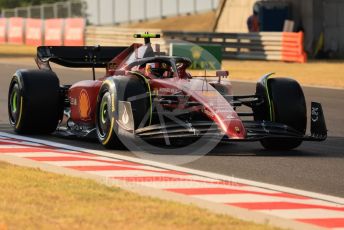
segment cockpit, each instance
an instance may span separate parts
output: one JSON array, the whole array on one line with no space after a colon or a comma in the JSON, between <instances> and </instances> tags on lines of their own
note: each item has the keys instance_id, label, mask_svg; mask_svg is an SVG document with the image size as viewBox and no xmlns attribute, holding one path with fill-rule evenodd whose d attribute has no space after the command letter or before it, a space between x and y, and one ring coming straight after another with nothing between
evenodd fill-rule
<instances>
[{"instance_id":1,"label":"cockpit","mask_svg":"<svg viewBox=\"0 0 344 230\"><path fill-rule=\"evenodd\" d=\"M140 38L144 38L145 44L139 44L135 43L115 58L112 61L119 70L123 70L127 71L138 72L143 75L149 78L154 79L160 79L177 77L182 78L190 78L191 75L186 72L186 70L191 64L191 60L188 58L172 56L167 56L166 53L160 52L160 48L159 45L154 45L150 42L150 38L157 38L161 36L157 34L137 34L133 37Z\"/></svg>"},{"instance_id":2,"label":"cockpit","mask_svg":"<svg viewBox=\"0 0 344 230\"><path fill-rule=\"evenodd\" d=\"M125 67L125 70L130 71L139 72L149 78L154 79L158 78L160 79L177 77L182 78L190 78L190 74L187 74L186 69L190 66L191 62L188 58L178 57L160 56L155 57L151 57L138 59L132 62Z\"/></svg>"}]
</instances>

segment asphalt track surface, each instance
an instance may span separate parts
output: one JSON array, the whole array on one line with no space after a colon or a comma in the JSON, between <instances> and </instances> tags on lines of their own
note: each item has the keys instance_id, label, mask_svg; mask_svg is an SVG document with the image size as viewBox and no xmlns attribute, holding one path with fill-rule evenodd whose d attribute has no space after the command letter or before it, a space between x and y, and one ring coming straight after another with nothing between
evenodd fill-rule
<instances>
[{"instance_id":1,"label":"asphalt track surface","mask_svg":"<svg viewBox=\"0 0 344 230\"><path fill-rule=\"evenodd\" d=\"M344 197L344 90L339 90L304 87L304 91L308 106L312 100L322 103L329 132L328 131L329 138L324 142L305 142L296 150L284 152L263 150L259 143L239 143L223 145L217 147L208 154L192 162L182 165L189 168L212 172L234 177L247 179L315 192L341 197ZM12 132L8 126L7 111L7 100L8 86L12 74L19 68L34 68L34 65L20 65L13 63L0 64L0 130L5 131ZM61 69L56 69L57 74L59 75L62 83L70 83L85 79L91 79L91 71L80 71ZM104 150L98 143L88 142L80 140L69 140L51 136L43 136L38 138L40 138L81 147ZM233 85L236 94L250 94L254 92L255 85L251 83L244 83L234 82ZM110 150L118 154L136 157L130 151L116 150ZM178 158L183 156L177 155L172 157Z\"/></svg>"}]
</instances>

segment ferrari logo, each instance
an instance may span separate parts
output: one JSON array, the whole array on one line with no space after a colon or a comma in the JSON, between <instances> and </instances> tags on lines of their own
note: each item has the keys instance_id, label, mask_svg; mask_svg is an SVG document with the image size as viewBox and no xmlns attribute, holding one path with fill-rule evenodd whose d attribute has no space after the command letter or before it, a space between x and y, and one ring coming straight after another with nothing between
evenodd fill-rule
<instances>
[{"instance_id":1,"label":"ferrari logo","mask_svg":"<svg viewBox=\"0 0 344 230\"><path fill-rule=\"evenodd\" d=\"M110 62L109 64L108 62L108 67L107 65L108 70L116 70L117 68L117 64L115 63Z\"/></svg>"},{"instance_id":2,"label":"ferrari logo","mask_svg":"<svg viewBox=\"0 0 344 230\"><path fill-rule=\"evenodd\" d=\"M89 120L90 118L90 103L89 96L86 90L84 89L82 89L79 96L79 108L80 118L83 120Z\"/></svg>"}]
</instances>

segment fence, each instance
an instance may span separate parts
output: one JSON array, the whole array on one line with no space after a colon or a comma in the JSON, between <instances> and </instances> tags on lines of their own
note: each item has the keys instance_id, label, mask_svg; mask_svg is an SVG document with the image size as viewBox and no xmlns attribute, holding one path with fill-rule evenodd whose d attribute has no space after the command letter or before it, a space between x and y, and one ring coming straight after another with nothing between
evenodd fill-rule
<instances>
[{"instance_id":1,"label":"fence","mask_svg":"<svg viewBox=\"0 0 344 230\"><path fill-rule=\"evenodd\" d=\"M49 4L44 4L35 6L19 7L12 9L2 9L1 13L3 17L9 18L10 17L37 18L43 19L81 17L87 18L88 23L94 25L111 25L125 23L129 23L137 21L143 21L151 19L168 17L183 14L192 14L207 11L216 10L220 0L69 0L71 1L60 2Z\"/></svg>"},{"instance_id":2,"label":"fence","mask_svg":"<svg viewBox=\"0 0 344 230\"><path fill-rule=\"evenodd\" d=\"M29 18L29 19L14 17L9 19L5 18L0 18L0 43L19 44L23 44L35 46L44 45L75 45L82 46L84 45L85 29L85 20L82 18L51 19L41 20L43 19L35 19Z\"/></svg>"},{"instance_id":3,"label":"fence","mask_svg":"<svg viewBox=\"0 0 344 230\"><path fill-rule=\"evenodd\" d=\"M23 7L19 7L12 9L2 9L1 14L4 17L8 18L12 17L33 18L41 19L60 18L84 17L86 17L86 12L87 6L85 1L79 0L72 0L70 1L62 2L58 2L50 4L45 4L33 6Z\"/></svg>"},{"instance_id":4,"label":"fence","mask_svg":"<svg viewBox=\"0 0 344 230\"><path fill-rule=\"evenodd\" d=\"M168 52L169 44L184 41L201 45L208 44L220 45L222 48L222 55L224 59L241 59L264 60L273 60L297 62L302 63L306 61L306 56L303 45L303 33L279 32L243 33L222 33L200 32L188 32L166 31L155 29L148 29L152 33L158 33L162 34L162 39L156 39L154 43L160 44L162 51ZM84 38L86 41L86 45L121 46L128 46L138 41L132 37L134 33L141 33L148 30L144 29L131 29L111 27L102 27L88 26L85 32L85 23L84 19L50 19L44 20L36 19L10 18L10 19L0 19L0 32L4 31L0 36L0 43L8 42L19 44L38 45L42 44L49 45L84 45Z\"/></svg>"},{"instance_id":5,"label":"fence","mask_svg":"<svg viewBox=\"0 0 344 230\"><path fill-rule=\"evenodd\" d=\"M304 53L303 40L303 32L296 33L288 32L270 32L248 33L219 33L203 32L205 33L197 32L182 32L164 31L162 37L175 40L181 40L191 42L198 44L217 44L222 46L223 58L232 59L241 59L264 60L278 60L300 62L302 63L306 61L306 54Z\"/></svg>"},{"instance_id":6,"label":"fence","mask_svg":"<svg viewBox=\"0 0 344 230\"><path fill-rule=\"evenodd\" d=\"M87 45L96 45L98 44L106 46L128 46L135 42L141 42L141 40L135 39L132 34L140 33L144 32L149 31L144 29L120 28L113 27L107 26L109 27L88 26L86 29L86 35L85 37ZM159 44L166 44L165 39L152 39L152 42ZM150 33L157 33L162 34L162 30L158 29L149 29Z\"/></svg>"},{"instance_id":7,"label":"fence","mask_svg":"<svg viewBox=\"0 0 344 230\"><path fill-rule=\"evenodd\" d=\"M306 61L306 54L304 53L303 40L303 33L270 32L250 33L223 33L201 32L181 32L157 30L148 29L150 32L157 33L161 33L163 39L157 39L156 42L160 44L163 51L168 51L169 47L169 43L185 41L197 44L217 44L222 46L222 54L224 59L240 59L263 60L272 60L298 62L302 63ZM99 44L102 45L129 45L137 40L132 37L133 33L141 33L148 30L144 29L130 29L111 27L87 27L86 32L86 44L91 45Z\"/></svg>"}]
</instances>

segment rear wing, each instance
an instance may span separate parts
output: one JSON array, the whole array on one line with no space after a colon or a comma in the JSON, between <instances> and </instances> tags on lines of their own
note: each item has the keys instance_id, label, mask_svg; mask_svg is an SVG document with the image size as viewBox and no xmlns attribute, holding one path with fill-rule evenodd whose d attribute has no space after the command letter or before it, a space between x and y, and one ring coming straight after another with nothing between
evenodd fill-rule
<instances>
[{"instance_id":1,"label":"rear wing","mask_svg":"<svg viewBox=\"0 0 344 230\"><path fill-rule=\"evenodd\" d=\"M66 67L77 68L102 68L107 67L108 62L109 62L115 57L129 47L90 46L41 46L37 48L37 52L36 63L40 69L51 69L49 62L52 62Z\"/></svg>"}]
</instances>

